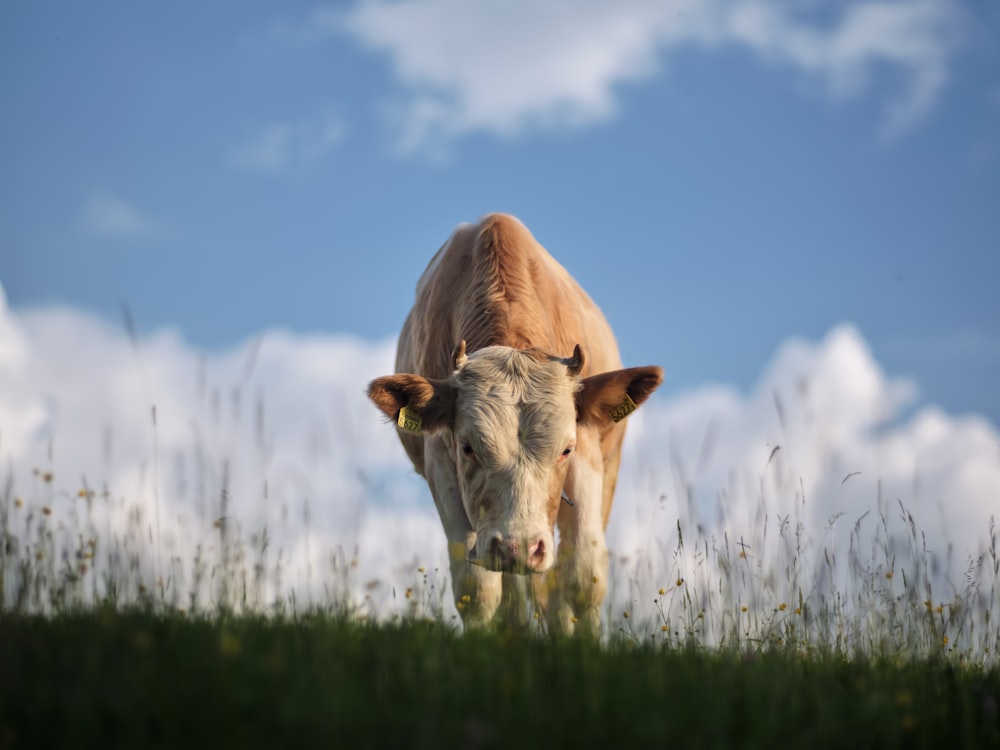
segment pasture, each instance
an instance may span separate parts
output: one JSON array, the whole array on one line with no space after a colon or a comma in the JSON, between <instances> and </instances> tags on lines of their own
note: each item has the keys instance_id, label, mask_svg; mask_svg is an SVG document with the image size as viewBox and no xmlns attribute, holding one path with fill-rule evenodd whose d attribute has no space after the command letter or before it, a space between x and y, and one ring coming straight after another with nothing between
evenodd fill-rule
<instances>
[{"instance_id":1,"label":"pasture","mask_svg":"<svg viewBox=\"0 0 1000 750\"><path fill-rule=\"evenodd\" d=\"M603 645L578 639L553 639L493 632L460 636L443 624L409 621L374 626L319 614L280 620L125 613L104 610L46 618L7 615L0 624L0 740L4 747L76 746L177 747L197 736L199 744L238 747L310 744L404 747L596 746L791 747L989 747L1000 743L1000 673L939 658L913 660L857 659L831 654L805 657L788 649L739 654L731 650L670 649L620 638Z\"/></svg>"},{"instance_id":2,"label":"pasture","mask_svg":"<svg viewBox=\"0 0 1000 750\"><path fill-rule=\"evenodd\" d=\"M394 608L375 613L347 555L329 569L325 600L304 603L280 584L280 556L268 551L267 534L243 538L230 518L213 523L214 545L198 549L199 559L157 568L148 561L156 540L151 525L102 537L94 520L102 498L86 489L73 493L79 512L62 518L41 498L19 495L9 481L0 499L0 747L75 746L177 746L193 738L232 747L316 742L418 747L479 747L651 743L706 747L842 746L847 747L983 747L1000 745L1000 695L997 530L991 525L985 552L965 569L964 583L945 600L935 595L914 527L909 559L887 542L863 558L857 549L847 561L825 555L826 573L805 567L782 533L748 543L685 538L678 522L674 577L629 609L606 608L601 642L548 635L539 617L523 628L503 627L463 634L440 571L420 568L390 586ZM40 470L37 485L44 490L59 480ZM641 565L627 575L641 579ZM907 524L905 506L895 510Z\"/></svg>"}]
</instances>

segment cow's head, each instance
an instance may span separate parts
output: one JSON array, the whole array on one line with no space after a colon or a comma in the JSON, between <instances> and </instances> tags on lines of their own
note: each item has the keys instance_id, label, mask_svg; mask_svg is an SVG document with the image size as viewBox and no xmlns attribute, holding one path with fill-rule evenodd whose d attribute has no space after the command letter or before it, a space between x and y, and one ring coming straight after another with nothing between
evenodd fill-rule
<instances>
[{"instance_id":1,"label":"cow's head","mask_svg":"<svg viewBox=\"0 0 1000 750\"><path fill-rule=\"evenodd\" d=\"M493 570L509 572L545 572L555 561L554 527L566 476L579 439L620 419L644 401L663 380L660 367L631 368L580 378L584 357L578 345L572 357L564 359L540 351L491 346L466 356L464 340L454 352L454 372L445 380L434 380L407 373L378 378L369 385L368 395L383 413L408 431L441 435L454 462L463 506L476 534L475 545L468 552L468 560Z\"/></svg>"}]
</instances>

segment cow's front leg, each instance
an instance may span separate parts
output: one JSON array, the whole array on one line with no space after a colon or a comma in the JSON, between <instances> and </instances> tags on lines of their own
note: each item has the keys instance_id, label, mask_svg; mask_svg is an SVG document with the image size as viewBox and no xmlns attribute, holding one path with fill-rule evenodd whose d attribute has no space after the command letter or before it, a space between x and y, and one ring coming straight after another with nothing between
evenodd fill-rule
<instances>
[{"instance_id":1,"label":"cow's front leg","mask_svg":"<svg viewBox=\"0 0 1000 750\"><path fill-rule=\"evenodd\" d=\"M475 545L476 537L465 511L458 486L453 457L453 447L446 436L432 436L425 440L425 477L430 488L447 538L452 587L456 607L467 627L488 624L499 607L502 593L501 574L466 562L467 553Z\"/></svg>"},{"instance_id":2,"label":"cow's front leg","mask_svg":"<svg viewBox=\"0 0 1000 750\"><path fill-rule=\"evenodd\" d=\"M466 555L470 539L460 541L449 540L449 552L452 581L452 590L455 597L455 604L466 627L476 627L490 624L500 604L502 595L502 574L467 562ZM472 544L474 544L475 533L470 531Z\"/></svg>"},{"instance_id":3,"label":"cow's front leg","mask_svg":"<svg viewBox=\"0 0 1000 750\"><path fill-rule=\"evenodd\" d=\"M608 562L608 550L600 526L596 532L577 526L575 535L567 527L572 524L560 525L561 540L553 583L550 577L549 618L550 625L565 633L582 632L597 636L600 632L600 609L607 592Z\"/></svg>"},{"instance_id":4,"label":"cow's front leg","mask_svg":"<svg viewBox=\"0 0 1000 750\"><path fill-rule=\"evenodd\" d=\"M567 478L566 491L573 500L573 506L563 505L558 516L560 539L555 570L547 576L549 592L548 620L551 626L566 634L581 631L597 636L600 631L600 609L606 595L609 563L601 509L603 485L601 472L592 466L585 455L579 455Z\"/></svg>"}]
</instances>

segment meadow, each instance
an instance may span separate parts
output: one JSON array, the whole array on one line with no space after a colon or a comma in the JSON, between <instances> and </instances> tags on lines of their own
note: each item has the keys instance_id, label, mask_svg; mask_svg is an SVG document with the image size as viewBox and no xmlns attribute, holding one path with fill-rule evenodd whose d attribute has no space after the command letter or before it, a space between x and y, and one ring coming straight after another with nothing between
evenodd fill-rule
<instances>
[{"instance_id":1,"label":"meadow","mask_svg":"<svg viewBox=\"0 0 1000 750\"><path fill-rule=\"evenodd\" d=\"M158 531L151 519L113 504L108 492L60 486L58 478L39 468L31 492L22 496L9 480L0 497L0 746L176 746L192 739L239 747L322 741L396 747L497 747L508 744L657 742L706 747L824 746L837 747L1000 747L1000 603L997 529L991 521L980 556L970 559L946 598L936 593L934 564L905 505L878 501L876 534L864 544L856 521L846 559L833 545L809 548L801 528L789 517L740 539L687 537L678 519L672 550L656 549L670 580L647 580L648 561L616 558L614 576L634 590L626 610L613 595L603 613L604 637L598 641L549 634L540 616L524 627L464 633L441 570L416 567L397 581L380 584L356 579L358 551L335 550L321 576L325 597L304 600L283 576L282 550L272 551L267 529L248 535L229 513L224 492L206 542L190 561L156 555ZM371 591L389 588L389 605L375 606ZM124 512L125 522L116 526L107 518Z\"/></svg>"}]
</instances>

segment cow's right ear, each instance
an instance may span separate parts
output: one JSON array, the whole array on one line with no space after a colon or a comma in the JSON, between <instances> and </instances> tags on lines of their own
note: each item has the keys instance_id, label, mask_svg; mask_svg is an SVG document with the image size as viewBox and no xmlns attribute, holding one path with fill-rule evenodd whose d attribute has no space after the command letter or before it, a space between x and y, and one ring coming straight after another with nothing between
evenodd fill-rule
<instances>
[{"instance_id":1,"label":"cow's right ear","mask_svg":"<svg viewBox=\"0 0 1000 750\"><path fill-rule=\"evenodd\" d=\"M368 396L383 413L403 429L414 433L435 431L450 426L453 421L455 397L454 388L445 380L431 380L418 375L404 373L377 378L368 385Z\"/></svg>"}]
</instances>

